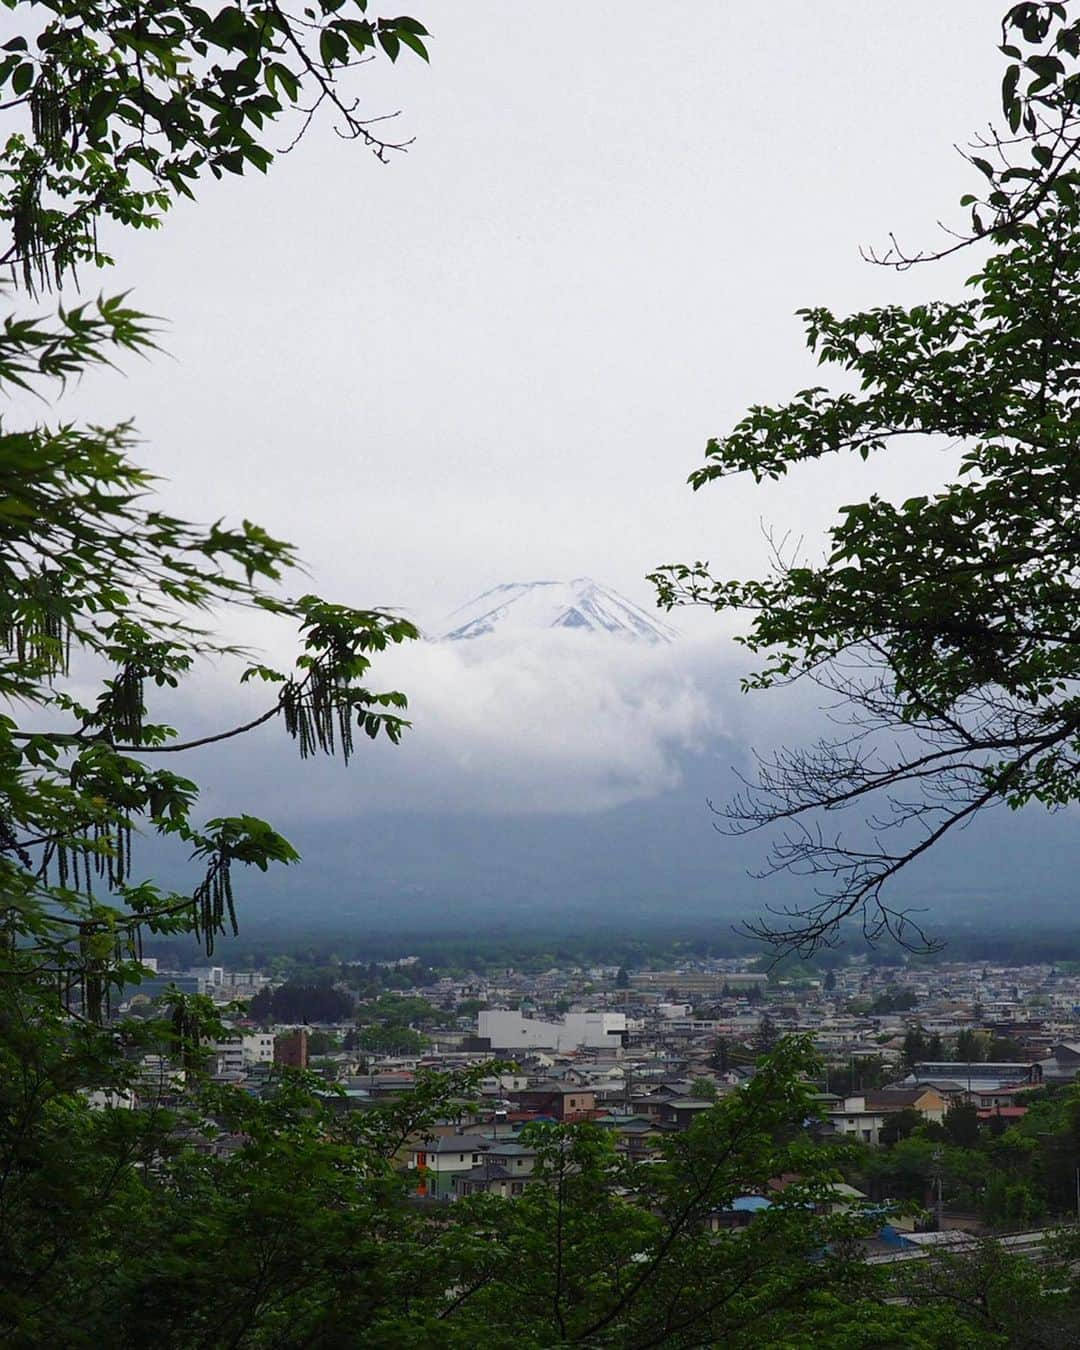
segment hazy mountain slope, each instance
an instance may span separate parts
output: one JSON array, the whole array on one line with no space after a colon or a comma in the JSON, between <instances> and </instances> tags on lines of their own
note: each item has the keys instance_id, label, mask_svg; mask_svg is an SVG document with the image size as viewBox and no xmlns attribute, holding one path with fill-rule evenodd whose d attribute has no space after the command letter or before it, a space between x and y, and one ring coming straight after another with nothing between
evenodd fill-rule
<instances>
[{"instance_id":1,"label":"hazy mountain slope","mask_svg":"<svg viewBox=\"0 0 1080 1350\"><path fill-rule=\"evenodd\" d=\"M686 762L684 786L657 798L592 815L499 817L405 812L368 815L347 823L303 825L290 834L305 855L302 865L252 880L243 922L248 931L294 925L304 931L381 932L398 929L465 933L471 926L532 927L556 920L573 929L660 919L728 923L807 893L810 883L789 878L760 881L746 874L763 861L764 837L733 840L715 832L705 797L722 795L731 784L724 759L712 754ZM958 920L1038 927L1080 918L1077 896L1080 873L1080 837L1074 817L1031 811L990 815L944 845L900 881L894 894L924 909L928 926Z\"/></svg>"}]
</instances>

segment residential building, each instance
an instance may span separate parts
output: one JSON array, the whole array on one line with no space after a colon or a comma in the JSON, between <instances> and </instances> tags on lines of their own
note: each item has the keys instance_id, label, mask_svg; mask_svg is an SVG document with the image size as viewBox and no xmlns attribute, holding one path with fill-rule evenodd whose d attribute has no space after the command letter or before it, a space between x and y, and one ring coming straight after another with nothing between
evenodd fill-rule
<instances>
[{"instance_id":1,"label":"residential building","mask_svg":"<svg viewBox=\"0 0 1080 1350\"><path fill-rule=\"evenodd\" d=\"M494 1053L539 1048L566 1051L582 1048L620 1049L626 1032L626 1018L623 1012L596 1011L567 1014L561 1022L549 1022L525 1016L519 1012L507 1010L485 1010L478 1013L478 1036Z\"/></svg>"},{"instance_id":2,"label":"residential building","mask_svg":"<svg viewBox=\"0 0 1080 1350\"><path fill-rule=\"evenodd\" d=\"M278 1065L296 1069L306 1069L308 1064L308 1031L305 1026L284 1034L275 1035L273 1050L273 1062Z\"/></svg>"},{"instance_id":3,"label":"residential building","mask_svg":"<svg viewBox=\"0 0 1080 1350\"><path fill-rule=\"evenodd\" d=\"M706 995L720 998L727 989L733 992L744 992L752 988L765 989L768 983L768 974L740 972L697 970L663 970L637 972L630 975L630 985L633 990L666 993L669 989L680 995Z\"/></svg>"},{"instance_id":4,"label":"residential building","mask_svg":"<svg viewBox=\"0 0 1080 1350\"><path fill-rule=\"evenodd\" d=\"M452 1199L455 1194L453 1183L455 1175L466 1173L478 1167L491 1142L481 1135L448 1135L424 1139L413 1145L408 1166L417 1173L417 1194L438 1199Z\"/></svg>"},{"instance_id":5,"label":"residential building","mask_svg":"<svg viewBox=\"0 0 1080 1350\"><path fill-rule=\"evenodd\" d=\"M543 1081L513 1095L521 1110L563 1122L587 1118L596 1110L596 1096L593 1090L580 1086L551 1081Z\"/></svg>"}]
</instances>

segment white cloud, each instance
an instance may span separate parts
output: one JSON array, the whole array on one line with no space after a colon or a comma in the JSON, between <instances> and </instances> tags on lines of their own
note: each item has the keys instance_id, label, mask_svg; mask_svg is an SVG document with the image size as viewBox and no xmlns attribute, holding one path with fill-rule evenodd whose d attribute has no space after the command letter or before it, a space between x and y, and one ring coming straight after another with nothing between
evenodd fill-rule
<instances>
[{"instance_id":1,"label":"white cloud","mask_svg":"<svg viewBox=\"0 0 1080 1350\"><path fill-rule=\"evenodd\" d=\"M422 643L380 664L380 674L408 689L414 727L393 774L414 804L418 793L431 801L421 779L435 788L439 808L508 812L579 812L605 809L671 788L679 782L678 755L718 731L718 720L679 647L648 648L623 639L544 631L510 643L493 638L470 643Z\"/></svg>"},{"instance_id":2,"label":"white cloud","mask_svg":"<svg viewBox=\"0 0 1080 1350\"><path fill-rule=\"evenodd\" d=\"M718 664L726 670L719 688L734 690L737 680L728 639L688 640L658 648L619 638L539 630L511 641L487 638L468 643L415 642L378 657L369 680L374 689L400 688L408 694L411 728L400 745L361 743L348 770L335 761L296 762L295 749L272 727L246 739L244 756L211 749L195 777L233 799L241 789L247 806L297 818L344 819L384 809L491 814L590 813L653 797L680 785L680 760L725 733L714 677ZM202 678L189 706L199 727L249 716L256 707L227 694L217 674Z\"/></svg>"}]
</instances>

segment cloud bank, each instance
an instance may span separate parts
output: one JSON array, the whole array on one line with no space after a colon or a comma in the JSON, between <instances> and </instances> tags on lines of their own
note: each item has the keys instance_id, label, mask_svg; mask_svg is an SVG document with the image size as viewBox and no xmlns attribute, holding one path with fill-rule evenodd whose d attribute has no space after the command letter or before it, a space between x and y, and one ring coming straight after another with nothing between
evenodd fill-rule
<instances>
[{"instance_id":1,"label":"cloud bank","mask_svg":"<svg viewBox=\"0 0 1080 1350\"><path fill-rule=\"evenodd\" d=\"M297 763L295 749L273 725L246 739L243 756L214 749L201 753L197 776L223 808L242 788L247 807L299 819L343 819L382 810L509 815L596 813L657 796L680 786L685 759L735 733L738 669L731 641L714 636L654 647L623 638L541 629L509 640L493 636L471 642L415 642L379 656L369 678L375 689L399 688L407 692L412 726L400 745L362 743L351 766L320 759ZM251 692L227 690L216 671L202 675L190 712L195 731L252 715Z\"/></svg>"},{"instance_id":2,"label":"cloud bank","mask_svg":"<svg viewBox=\"0 0 1080 1350\"><path fill-rule=\"evenodd\" d=\"M467 643L422 643L380 665L380 675L408 689L414 729L397 754L394 778L410 804L417 805L417 793L439 809L468 809L486 812L587 812L607 809L670 789L679 783L679 756L719 732L720 720L680 649L646 647L624 639L543 630L511 642L493 638Z\"/></svg>"}]
</instances>

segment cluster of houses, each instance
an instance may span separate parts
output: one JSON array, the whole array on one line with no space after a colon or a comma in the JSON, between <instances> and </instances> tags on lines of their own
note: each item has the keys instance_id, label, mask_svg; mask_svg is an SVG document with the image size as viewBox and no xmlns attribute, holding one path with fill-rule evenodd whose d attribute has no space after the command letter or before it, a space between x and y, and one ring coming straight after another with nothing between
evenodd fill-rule
<instances>
[{"instance_id":1,"label":"cluster of houses","mask_svg":"<svg viewBox=\"0 0 1080 1350\"><path fill-rule=\"evenodd\" d=\"M768 1039L796 1031L811 1038L843 1089L816 1093L818 1128L876 1147L888 1138L891 1118L904 1111L938 1123L957 1102L972 1103L981 1118L1017 1119L1026 1109L1024 1098L1043 1083L1074 1079L1080 1069L1080 979L1046 966L995 970L969 965L887 970L852 961L826 978L785 981L719 961L633 974L606 967L437 979L409 992L433 1009L420 1027L428 1043L417 1054L377 1055L343 1047L355 1025L259 1027L232 1011L230 1036L210 1048L213 1077L257 1094L271 1081L274 1065L316 1069L334 1083L332 1102L341 1110L363 1110L408 1091L424 1068L456 1068L497 1060L514 1066L488 1076L475 1100L463 1101L427 1134L409 1141L401 1158L419 1200L443 1202L483 1191L510 1199L521 1194L537 1160L525 1127L531 1122L589 1120L612 1134L617 1149L632 1159L647 1158L666 1135L688 1129L698 1115L746 1081ZM908 1036L916 1025L926 1044L954 1044L962 1032L978 1031L1015 1051L1006 1061L910 1059ZM183 1071L161 1058L147 1056L131 1089L129 1105L183 1091ZM212 968L186 977L223 1004L268 982L265 975ZM334 1048L313 1055L314 1032ZM206 1147L225 1150L236 1143L217 1136ZM763 1197L749 1197L741 1213L750 1214Z\"/></svg>"}]
</instances>

